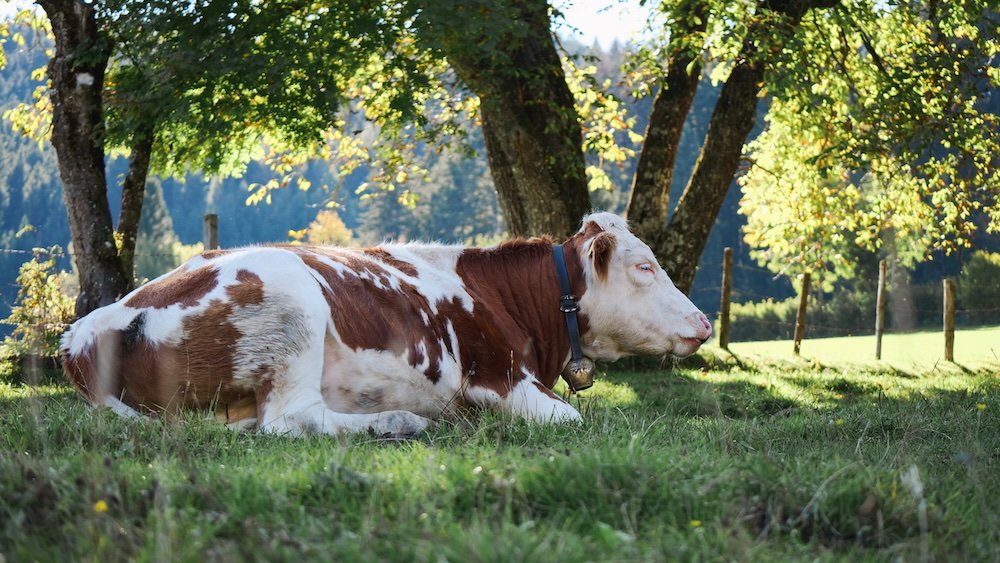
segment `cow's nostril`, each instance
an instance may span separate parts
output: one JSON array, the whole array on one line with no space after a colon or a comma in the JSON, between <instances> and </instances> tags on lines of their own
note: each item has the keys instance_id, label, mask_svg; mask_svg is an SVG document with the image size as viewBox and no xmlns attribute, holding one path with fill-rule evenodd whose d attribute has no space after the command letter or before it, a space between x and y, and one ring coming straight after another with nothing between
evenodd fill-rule
<instances>
[{"instance_id":1,"label":"cow's nostril","mask_svg":"<svg viewBox=\"0 0 1000 563\"><path fill-rule=\"evenodd\" d=\"M695 338L703 344L711 338L713 331L711 323L703 313L699 312L696 315L701 326Z\"/></svg>"}]
</instances>

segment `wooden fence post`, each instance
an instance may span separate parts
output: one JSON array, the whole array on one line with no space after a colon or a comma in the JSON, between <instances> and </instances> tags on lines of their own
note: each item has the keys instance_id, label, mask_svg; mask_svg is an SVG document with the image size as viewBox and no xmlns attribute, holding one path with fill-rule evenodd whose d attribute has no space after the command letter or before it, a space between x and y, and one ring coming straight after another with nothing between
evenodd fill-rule
<instances>
[{"instance_id":1,"label":"wooden fence post","mask_svg":"<svg viewBox=\"0 0 1000 563\"><path fill-rule=\"evenodd\" d=\"M213 250L219 248L218 227L218 215L212 213L204 215L203 226L203 240L204 250Z\"/></svg>"},{"instance_id":2,"label":"wooden fence post","mask_svg":"<svg viewBox=\"0 0 1000 563\"><path fill-rule=\"evenodd\" d=\"M943 280L944 288L944 308L943 319L945 343L945 360L954 362L954 322L955 304L954 300L955 288L955 283L953 279L947 278Z\"/></svg>"},{"instance_id":3,"label":"wooden fence post","mask_svg":"<svg viewBox=\"0 0 1000 563\"><path fill-rule=\"evenodd\" d=\"M724 252L722 279L722 290L720 310L720 319L719 344L722 349L728 350L728 346L730 334L730 313L732 282L733 251L731 247L725 247Z\"/></svg>"},{"instance_id":4,"label":"wooden fence post","mask_svg":"<svg viewBox=\"0 0 1000 563\"><path fill-rule=\"evenodd\" d=\"M794 353L797 357L800 353L800 345L804 336L805 326L805 320L810 284L810 272L805 272L802 276L802 280L799 307L797 312L796 319L794 342Z\"/></svg>"},{"instance_id":5,"label":"wooden fence post","mask_svg":"<svg viewBox=\"0 0 1000 563\"><path fill-rule=\"evenodd\" d=\"M882 339L884 328L885 300L886 302L885 289L886 283L887 265L886 260L880 260L879 265L879 272L877 292L876 315L875 325L876 343L876 350L875 355L877 360L881 360Z\"/></svg>"}]
</instances>

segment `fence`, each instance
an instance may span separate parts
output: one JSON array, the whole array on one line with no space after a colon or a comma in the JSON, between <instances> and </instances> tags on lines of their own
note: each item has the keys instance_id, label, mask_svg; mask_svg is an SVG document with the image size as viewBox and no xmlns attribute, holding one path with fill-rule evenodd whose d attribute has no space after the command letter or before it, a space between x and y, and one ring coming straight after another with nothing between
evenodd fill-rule
<instances>
[{"instance_id":1,"label":"fence","mask_svg":"<svg viewBox=\"0 0 1000 563\"><path fill-rule=\"evenodd\" d=\"M714 291L722 290L718 319L719 323L718 340L720 347L728 350L733 328L731 315L733 294L759 300L772 297L734 288L734 269L754 270L757 274L769 271L744 264L734 264L732 247L723 251L721 287L715 287ZM808 322L808 314L810 291L810 278L807 273L801 281L798 306L794 323L757 319L753 322L780 325L793 329L793 352L799 354L801 343L810 328L823 334L834 333L849 335L859 333L858 327L831 326ZM946 277L941 287L942 291L941 312L944 350L946 360L953 362L955 322L956 314L967 313L1000 312L1000 302L996 308L957 309L955 301L955 281ZM875 318L873 327L876 340L874 354L877 360L881 358L881 345L886 323L887 283L887 265L883 259L879 265L876 301L874 305ZM216 214L206 214L203 220L203 243L205 250L219 249L218 218ZM36 250L0 249L0 254L15 254L34 255ZM43 325L31 325L47 329L58 329L66 325L47 324ZM17 326L12 323L0 320L0 328ZM928 312L922 309L916 309L921 312Z\"/></svg>"},{"instance_id":2,"label":"fence","mask_svg":"<svg viewBox=\"0 0 1000 563\"><path fill-rule=\"evenodd\" d=\"M956 309L956 284L953 278L948 277L942 280L941 289L941 309L933 311L940 315L940 325L943 337L942 342L945 361L954 361L955 321L957 313L980 315L989 313L1000 314L1000 303L994 304L994 308ZM732 248L725 248L723 253L721 295L719 314L719 346L728 350L731 339L733 321L731 317L733 288L733 273ZM886 261L882 259L879 263L874 310L874 330L875 342L874 357L881 360L882 350L882 338L885 333L886 321L886 306L889 294L887 290L888 267ZM801 285L799 289L799 299L794 322L793 353L799 355L802 340L805 338L811 289L810 276L808 272L801 277ZM828 326L820 326L823 332L842 332L848 335L860 332L855 328ZM914 313L926 313L930 311L925 308L918 308L912 303ZM789 325L785 322L754 320L759 322ZM912 286L926 289L928 286Z\"/></svg>"}]
</instances>

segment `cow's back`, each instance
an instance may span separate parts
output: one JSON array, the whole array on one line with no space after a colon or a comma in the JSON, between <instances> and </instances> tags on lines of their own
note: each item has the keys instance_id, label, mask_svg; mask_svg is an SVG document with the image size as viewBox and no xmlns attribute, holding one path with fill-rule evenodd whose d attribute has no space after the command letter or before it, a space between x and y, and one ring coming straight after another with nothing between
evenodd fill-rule
<instances>
[{"instance_id":1,"label":"cow's back","mask_svg":"<svg viewBox=\"0 0 1000 563\"><path fill-rule=\"evenodd\" d=\"M283 368L288 358L301 348L311 329L301 303L291 307L288 298L293 292L316 291L315 284L297 256L284 249L255 248L226 252L208 253L130 293L117 303L98 309L76 322L64 338L62 349L64 372L90 403L101 403L108 395L137 410L168 411L184 407L226 406L245 402L253 393L255 383Z\"/></svg>"}]
</instances>

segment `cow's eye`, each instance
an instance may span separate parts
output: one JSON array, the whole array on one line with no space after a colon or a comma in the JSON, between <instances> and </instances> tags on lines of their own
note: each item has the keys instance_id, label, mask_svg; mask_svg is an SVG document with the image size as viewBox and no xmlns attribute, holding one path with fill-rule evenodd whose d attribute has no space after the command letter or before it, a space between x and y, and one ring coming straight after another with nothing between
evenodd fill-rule
<instances>
[{"instance_id":1,"label":"cow's eye","mask_svg":"<svg viewBox=\"0 0 1000 563\"><path fill-rule=\"evenodd\" d=\"M642 271L646 272L655 273L654 265L648 262L637 264L636 268Z\"/></svg>"}]
</instances>

